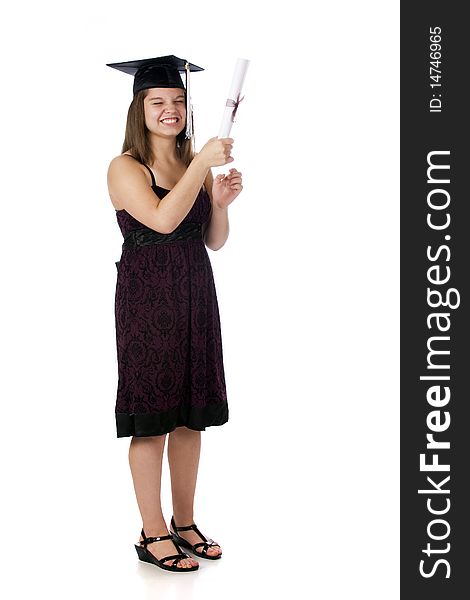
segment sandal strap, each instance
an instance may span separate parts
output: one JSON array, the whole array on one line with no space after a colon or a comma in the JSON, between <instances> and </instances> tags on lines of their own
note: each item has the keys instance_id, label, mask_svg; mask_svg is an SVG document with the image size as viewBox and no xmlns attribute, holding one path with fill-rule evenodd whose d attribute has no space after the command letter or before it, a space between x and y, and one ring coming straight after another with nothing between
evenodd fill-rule
<instances>
[{"instance_id":1,"label":"sandal strap","mask_svg":"<svg viewBox=\"0 0 470 600\"><path fill-rule=\"evenodd\" d=\"M191 527L200 537L204 542L207 542L208 540L205 535L203 535L201 531L197 528L197 526L193 523Z\"/></svg>"},{"instance_id":2,"label":"sandal strap","mask_svg":"<svg viewBox=\"0 0 470 600\"><path fill-rule=\"evenodd\" d=\"M185 553L181 553L183 554L179 554L171 555L158 559L160 562L164 562L168 560L174 559L172 565L170 566L174 566L181 560L189 557L190 556Z\"/></svg>"},{"instance_id":3,"label":"sandal strap","mask_svg":"<svg viewBox=\"0 0 470 600\"><path fill-rule=\"evenodd\" d=\"M171 524L175 532L182 531L194 530L204 541L191 545L193 551L196 551L197 547L204 546L200 552L207 555L208 548L215 546L219 546L220 545L210 538L206 538L202 533L197 527L195 523L187 526L177 527L176 526L173 515L172 517Z\"/></svg>"},{"instance_id":4,"label":"sandal strap","mask_svg":"<svg viewBox=\"0 0 470 600\"><path fill-rule=\"evenodd\" d=\"M190 524L192 525L177 527L175 523L174 516L172 516L171 520L171 524L175 532L180 531L187 531L195 528L196 527L195 523Z\"/></svg>"},{"instance_id":5,"label":"sandal strap","mask_svg":"<svg viewBox=\"0 0 470 600\"><path fill-rule=\"evenodd\" d=\"M184 531L193 530L197 527L196 526L195 524L192 524L188 526L179 527L175 527L175 530L180 531Z\"/></svg>"},{"instance_id":6,"label":"sandal strap","mask_svg":"<svg viewBox=\"0 0 470 600\"><path fill-rule=\"evenodd\" d=\"M194 549L195 551L198 546L204 546L202 550L200 551L206 555L209 548L210 547L214 546L218 546L220 545L213 541L215 540L209 539L205 542L200 542L193 545L193 551Z\"/></svg>"},{"instance_id":7,"label":"sandal strap","mask_svg":"<svg viewBox=\"0 0 470 600\"><path fill-rule=\"evenodd\" d=\"M179 527L176 527L174 519L173 515L171 520L172 524L173 527L176 532L181 531L186 531L193 530L203 539L201 540L207 541L207 539L197 527L195 523L192 523L191 525Z\"/></svg>"},{"instance_id":8,"label":"sandal strap","mask_svg":"<svg viewBox=\"0 0 470 600\"><path fill-rule=\"evenodd\" d=\"M158 541L167 540L172 539L172 538L171 534L155 537L146 537L143 527L142 530L141 534L144 539L140 542L145 547L149 544Z\"/></svg>"},{"instance_id":9,"label":"sandal strap","mask_svg":"<svg viewBox=\"0 0 470 600\"><path fill-rule=\"evenodd\" d=\"M152 537L148 537L143 540L146 544L152 543L158 541L173 539L171 535L166 535L164 536Z\"/></svg>"}]
</instances>

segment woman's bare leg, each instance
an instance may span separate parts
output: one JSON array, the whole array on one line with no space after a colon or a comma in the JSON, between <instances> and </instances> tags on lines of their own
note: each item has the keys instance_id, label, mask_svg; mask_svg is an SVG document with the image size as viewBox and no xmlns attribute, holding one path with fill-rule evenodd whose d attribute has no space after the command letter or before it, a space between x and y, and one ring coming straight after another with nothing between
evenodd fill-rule
<instances>
[{"instance_id":1,"label":"woman's bare leg","mask_svg":"<svg viewBox=\"0 0 470 600\"><path fill-rule=\"evenodd\" d=\"M129 449L129 461L137 500L143 523L143 528L147 537L168 535L169 531L163 517L161 505L161 483L162 461L166 434L158 436L140 437L132 437ZM147 549L159 559L165 556L172 555L177 553L174 543L170 540L149 543ZM198 564L196 560L192 559L183 559L178 562L179 568L185 568ZM172 565L173 559L165 562L165 564ZM140 535L140 540L144 539Z\"/></svg>"},{"instance_id":2,"label":"woman's bare leg","mask_svg":"<svg viewBox=\"0 0 470 600\"><path fill-rule=\"evenodd\" d=\"M169 433L168 448L168 457L170 469L172 493L173 511L176 526L185 526L194 523L194 500L201 446L201 432L182 427L177 428ZM199 535L194 531L176 532L191 544L195 544L202 541ZM208 555L216 555L222 552L219 546L215 546L208 549Z\"/></svg>"}]
</instances>

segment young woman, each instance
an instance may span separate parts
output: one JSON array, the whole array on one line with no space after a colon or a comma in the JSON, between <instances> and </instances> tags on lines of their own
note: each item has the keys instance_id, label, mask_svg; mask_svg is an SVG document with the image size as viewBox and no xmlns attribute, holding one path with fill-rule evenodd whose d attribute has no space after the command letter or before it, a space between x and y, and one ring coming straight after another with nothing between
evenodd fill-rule
<instances>
[{"instance_id":1,"label":"young woman","mask_svg":"<svg viewBox=\"0 0 470 600\"><path fill-rule=\"evenodd\" d=\"M194 154L190 105L179 71L186 69L187 83L190 70L202 69L173 56L109 65L134 75L134 97L129 109L122 153L111 161L108 171L108 189L124 239L121 258L118 262L115 304L117 355L119 375L115 413L118 437L131 436L129 460L137 501L143 522L139 544L135 546L140 559L176 573L199 569L199 562L181 550L181 546L191 550L196 556L213 560L221 558L222 547L202 533L194 523L193 506L201 444L201 432L208 426L223 425L228 418L219 311L211 264L206 247L218 251L225 243L229 234L228 207L242 190L241 173L235 169L213 179L211 168L232 162L233 138L211 138L198 154ZM160 502L162 458L167 434L173 510L169 533Z\"/></svg>"}]
</instances>

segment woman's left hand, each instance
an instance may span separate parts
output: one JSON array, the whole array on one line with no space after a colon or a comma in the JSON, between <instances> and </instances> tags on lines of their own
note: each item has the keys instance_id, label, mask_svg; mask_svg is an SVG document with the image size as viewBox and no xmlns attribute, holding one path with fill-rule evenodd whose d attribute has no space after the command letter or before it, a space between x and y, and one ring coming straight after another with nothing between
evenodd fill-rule
<instances>
[{"instance_id":1,"label":"woman's left hand","mask_svg":"<svg viewBox=\"0 0 470 600\"><path fill-rule=\"evenodd\" d=\"M243 188L241 173L234 168L232 168L228 175L222 174L217 176L214 180L212 190L213 201L218 208L227 208L230 203L237 197Z\"/></svg>"}]
</instances>

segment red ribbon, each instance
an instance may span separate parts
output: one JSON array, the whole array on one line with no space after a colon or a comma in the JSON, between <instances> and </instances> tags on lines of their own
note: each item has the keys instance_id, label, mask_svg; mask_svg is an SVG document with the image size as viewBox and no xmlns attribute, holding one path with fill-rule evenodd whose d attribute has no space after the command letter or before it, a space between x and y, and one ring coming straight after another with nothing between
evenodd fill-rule
<instances>
[{"instance_id":1,"label":"red ribbon","mask_svg":"<svg viewBox=\"0 0 470 600\"><path fill-rule=\"evenodd\" d=\"M241 99L239 93L237 99L238 100L228 99L227 98L226 105L226 106L231 107L233 107L232 116L232 122L235 122L235 118L238 107L240 103L244 98L244 95Z\"/></svg>"}]
</instances>

